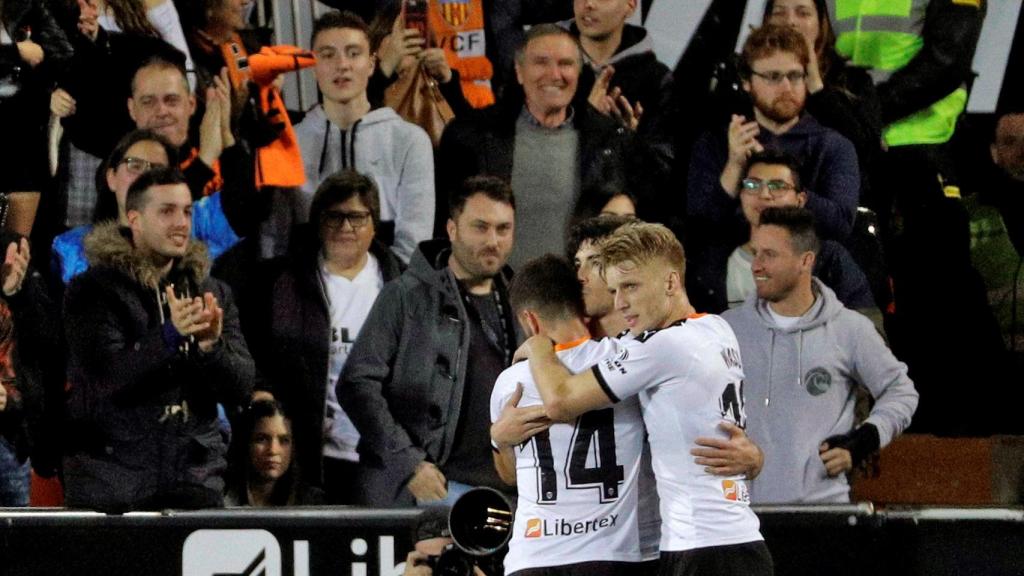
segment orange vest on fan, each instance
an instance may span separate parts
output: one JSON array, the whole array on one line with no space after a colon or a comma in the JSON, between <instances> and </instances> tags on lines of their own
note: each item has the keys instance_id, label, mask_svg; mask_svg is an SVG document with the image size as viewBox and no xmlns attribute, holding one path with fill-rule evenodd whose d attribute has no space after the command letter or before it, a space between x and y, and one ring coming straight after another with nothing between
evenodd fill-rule
<instances>
[{"instance_id":1,"label":"orange vest on fan","mask_svg":"<svg viewBox=\"0 0 1024 576\"><path fill-rule=\"evenodd\" d=\"M493 68L485 53L484 14L481 0L429 0L428 11L428 25L435 45L444 49L450 67L459 72L462 91L468 102L475 108L481 108L493 104L495 100L490 83L493 73Z\"/></svg>"}]
</instances>

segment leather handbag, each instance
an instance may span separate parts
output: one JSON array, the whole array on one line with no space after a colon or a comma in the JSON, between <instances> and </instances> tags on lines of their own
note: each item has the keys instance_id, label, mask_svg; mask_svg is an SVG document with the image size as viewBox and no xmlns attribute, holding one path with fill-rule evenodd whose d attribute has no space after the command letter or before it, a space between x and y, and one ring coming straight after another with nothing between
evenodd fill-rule
<instances>
[{"instance_id":1,"label":"leather handbag","mask_svg":"<svg viewBox=\"0 0 1024 576\"><path fill-rule=\"evenodd\" d=\"M393 108L404 119L423 128L430 137L434 147L438 147L444 127L455 117L453 110L441 93L437 83L422 66L411 66L400 72L398 79L385 90L384 105Z\"/></svg>"}]
</instances>

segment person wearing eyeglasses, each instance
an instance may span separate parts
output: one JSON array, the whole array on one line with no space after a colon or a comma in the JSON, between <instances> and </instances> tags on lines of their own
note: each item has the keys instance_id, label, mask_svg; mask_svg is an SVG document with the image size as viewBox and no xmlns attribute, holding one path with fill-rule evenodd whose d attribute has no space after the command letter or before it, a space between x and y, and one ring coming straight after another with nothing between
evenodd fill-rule
<instances>
[{"instance_id":1,"label":"person wearing eyeglasses","mask_svg":"<svg viewBox=\"0 0 1024 576\"><path fill-rule=\"evenodd\" d=\"M151 130L135 130L124 136L96 172L95 183L97 194L92 224L79 226L57 236L52 243L52 264L54 273L64 285L89 267L84 245L85 236L99 223L114 220L126 226L127 220L125 205L128 190L138 177L155 168L164 168L176 164L178 159L176 149L165 137ZM215 258L237 242L238 238L223 211L220 193L195 200L192 207L192 236L205 243L212 258Z\"/></svg>"},{"instance_id":2,"label":"person wearing eyeglasses","mask_svg":"<svg viewBox=\"0 0 1024 576\"><path fill-rule=\"evenodd\" d=\"M851 142L834 130L825 127L804 110L807 98L808 46L802 35L794 29L769 24L752 32L744 45L740 63L743 89L748 93L753 104L753 119L734 114L727 127L708 131L695 143L690 162L687 191L688 249L692 263L687 280L697 308L711 312L720 312L725 307L724 266L729 254L747 233L747 227L740 215L740 184L751 156L766 149L786 151L802 160L801 177L805 187L807 208L814 214L823 237L843 242L849 237L852 230L860 193L860 177L856 152Z\"/></svg>"},{"instance_id":3,"label":"person wearing eyeglasses","mask_svg":"<svg viewBox=\"0 0 1024 576\"><path fill-rule=\"evenodd\" d=\"M781 152L765 151L751 157L747 171L740 185L740 198L743 216L749 224L752 238L754 229L759 225L761 213L766 209L776 207L805 207L808 195L801 185L798 162L791 156ZM839 301L848 308L860 311L880 325L881 317L872 295L867 278L848 251L837 241L823 240L814 263L813 274L834 291ZM727 264L726 287L729 309L739 306L758 290L751 270L755 255L752 239L733 249Z\"/></svg>"},{"instance_id":4,"label":"person wearing eyeglasses","mask_svg":"<svg viewBox=\"0 0 1024 576\"><path fill-rule=\"evenodd\" d=\"M270 381L270 393L292 414L297 458L304 483L324 488L329 504L351 504L358 453L359 433L339 403L334 389L349 353L384 283L398 277L404 267L392 251L375 237L380 220L379 190L371 178L347 169L325 178L311 201L310 223L297 230L286 265L273 282L272 305L267 308L270 315L270 349L274 355L256 360Z\"/></svg>"}]
</instances>

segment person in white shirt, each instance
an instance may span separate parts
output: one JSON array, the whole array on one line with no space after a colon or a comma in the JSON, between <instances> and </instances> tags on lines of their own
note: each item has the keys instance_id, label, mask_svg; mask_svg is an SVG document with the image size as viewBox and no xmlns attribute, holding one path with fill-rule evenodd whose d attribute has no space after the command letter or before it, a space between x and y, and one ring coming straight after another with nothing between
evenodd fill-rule
<instances>
[{"instance_id":1,"label":"person in white shirt","mask_svg":"<svg viewBox=\"0 0 1024 576\"><path fill-rule=\"evenodd\" d=\"M269 377L271 393L293 414L296 456L304 483L323 487L331 504L351 504L352 488L359 456L356 450L360 435L337 401L336 384L350 351L384 283L400 274L402 268L396 257L374 238L380 212L377 187L369 177L345 170L324 180L312 202L310 225L298 229L288 263L273 284L269 346L258 353L260 369Z\"/></svg>"}]
</instances>

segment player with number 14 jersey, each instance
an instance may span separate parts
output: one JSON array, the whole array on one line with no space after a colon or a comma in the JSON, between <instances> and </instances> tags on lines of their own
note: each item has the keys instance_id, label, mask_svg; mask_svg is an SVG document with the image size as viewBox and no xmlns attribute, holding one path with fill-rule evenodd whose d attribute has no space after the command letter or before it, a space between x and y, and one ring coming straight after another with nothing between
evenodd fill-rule
<instances>
[{"instance_id":1,"label":"player with number 14 jersey","mask_svg":"<svg viewBox=\"0 0 1024 576\"><path fill-rule=\"evenodd\" d=\"M513 534L505 561L506 575L523 569L561 566L590 562L641 562L657 558L658 519L655 510L638 512L638 490L654 490L653 479L640 471L645 432L638 400L635 396L608 408L585 412L573 422L556 424L514 448L518 492L519 496ZM492 421L496 419L519 383L524 386L519 408L543 404L526 362L520 362L505 370L495 384L491 401ZM621 347L614 339L584 340L557 346L558 358L572 371L583 371L603 359L617 355Z\"/></svg>"}]
</instances>

